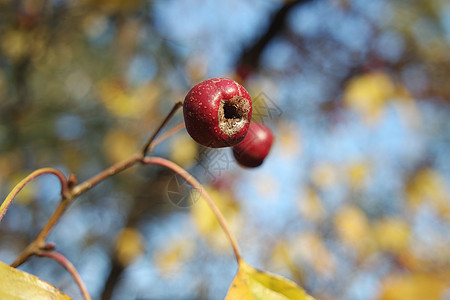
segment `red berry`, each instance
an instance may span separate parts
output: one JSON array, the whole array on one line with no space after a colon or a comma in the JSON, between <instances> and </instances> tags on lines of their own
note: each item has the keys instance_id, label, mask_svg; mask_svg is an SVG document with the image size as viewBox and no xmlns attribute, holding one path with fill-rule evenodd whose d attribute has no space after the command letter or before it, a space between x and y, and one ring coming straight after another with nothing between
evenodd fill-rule
<instances>
[{"instance_id":1,"label":"red berry","mask_svg":"<svg viewBox=\"0 0 450 300\"><path fill-rule=\"evenodd\" d=\"M274 137L270 129L266 126L260 123L251 122L247 135L242 142L234 146L233 147L233 153L235 158L240 165L247 167L251 167L251 168L260 166L270 151L274 138Z\"/></svg>"},{"instance_id":2,"label":"red berry","mask_svg":"<svg viewBox=\"0 0 450 300\"><path fill-rule=\"evenodd\" d=\"M232 146L242 141L246 136L249 126L252 113L252 105L251 98L246 90L240 85L233 80L222 78L214 78L203 81L192 88L188 93L185 98L183 106L183 111L186 128L191 137L199 144L209 147L216 148Z\"/></svg>"}]
</instances>

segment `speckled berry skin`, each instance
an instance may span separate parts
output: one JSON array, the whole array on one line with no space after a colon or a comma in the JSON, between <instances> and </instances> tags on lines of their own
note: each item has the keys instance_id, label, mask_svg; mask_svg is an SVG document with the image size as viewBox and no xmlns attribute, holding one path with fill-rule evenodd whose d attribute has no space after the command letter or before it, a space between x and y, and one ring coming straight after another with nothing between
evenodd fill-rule
<instances>
[{"instance_id":1,"label":"speckled berry skin","mask_svg":"<svg viewBox=\"0 0 450 300\"><path fill-rule=\"evenodd\" d=\"M183 111L186 129L192 138L198 143L207 147L216 148L227 147L235 145L242 141L246 136L250 123L252 112L252 105L251 98L247 91L240 85L232 80L224 78L212 78L204 81L194 86L188 93L185 98L183 106Z\"/></svg>"},{"instance_id":2,"label":"speckled berry skin","mask_svg":"<svg viewBox=\"0 0 450 300\"><path fill-rule=\"evenodd\" d=\"M274 137L270 129L266 126L260 123L252 122L250 125L247 136L245 138L242 142L234 146L233 147L233 154L237 162L242 166L252 168L260 166L263 162L266 157L269 153L274 140Z\"/></svg>"}]
</instances>

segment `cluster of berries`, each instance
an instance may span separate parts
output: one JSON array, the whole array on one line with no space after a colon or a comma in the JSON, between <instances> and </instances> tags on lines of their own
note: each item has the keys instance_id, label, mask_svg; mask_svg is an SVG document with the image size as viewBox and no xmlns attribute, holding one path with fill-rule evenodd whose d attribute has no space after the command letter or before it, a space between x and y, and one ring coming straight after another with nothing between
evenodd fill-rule
<instances>
[{"instance_id":1,"label":"cluster of berries","mask_svg":"<svg viewBox=\"0 0 450 300\"><path fill-rule=\"evenodd\" d=\"M232 147L234 157L239 164L246 167L256 167L262 164L265 158L268 154L272 145L274 137L270 129L261 123L251 122L252 110L252 103L251 98L247 91L240 85L232 80L224 78L214 78L203 81L192 88L185 97L183 108L186 129L192 138L198 143L204 146L213 148Z\"/></svg>"}]
</instances>

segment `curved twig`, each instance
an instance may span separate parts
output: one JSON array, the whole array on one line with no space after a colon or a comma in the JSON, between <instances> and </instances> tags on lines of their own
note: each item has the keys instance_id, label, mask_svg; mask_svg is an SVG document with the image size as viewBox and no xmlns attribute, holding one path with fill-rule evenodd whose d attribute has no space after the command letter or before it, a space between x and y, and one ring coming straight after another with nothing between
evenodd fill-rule
<instances>
[{"instance_id":1,"label":"curved twig","mask_svg":"<svg viewBox=\"0 0 450 300\"><path fill-rule=\"evenodd\" d=\"M181 101L179 101L175 103L172 109L162 122L159 127L155 130L153 134L149 139L143 148L142 153L144 157L150 150L150 147L152 143L155 139L158 134L161 130L173 116L176 112L183 104L183 102Z\"/></svg>"},{"instance_id":2,"label":"curved twig","mask_svg":"<svg viewBox=\"0 0 450 300\"><path fill-rule=\"evenodd\" d=\"M145 157L142 161L143 164L147 164L158 165L163 166L170 169L182 177L187 182L197 190L199 191L204 198L216 217L219 223L226 235L229 240L234 252L236 260L239 262L241 256L239 248L237 242L235 238L232 234L226 221L223 215L214 202L210 196L198 181L188 172L181 167L169 160L163 158L157 157Z\"/></svg>"},{"instance_id":3,"label":"curved twig","mask_svg":"<svg viewBox=\"0 0 450 300\"><path fill-rule=\"evenodd\" d=\"M37 254L37 255L41 257L45 257L53 259L62 265L72 276L79 287L83 296L85 300L91 300L91 298L84 283L81 278L81 277L76 269L73 265L65 256L60 253L53 251L43 251Z\"/></svg>"},{"instance_id":4,"label":"curved twig","mask_svg":"<svg viewBox=\"0 0 450 300\"><path fill-rule=\"evenodd\" d=\"M51 168L43 168L34 171L17 184L14 188L8 195L0 207L0 222L3 217L7 209L13 200L22 189L32 180L37 177L41 175L48 174L52 174L56 176L60 180L61 184L61 194L63 199L67 197L68 193L68 187L67 180L63 173L57 169Z\"/></svg>"}]
</instances>

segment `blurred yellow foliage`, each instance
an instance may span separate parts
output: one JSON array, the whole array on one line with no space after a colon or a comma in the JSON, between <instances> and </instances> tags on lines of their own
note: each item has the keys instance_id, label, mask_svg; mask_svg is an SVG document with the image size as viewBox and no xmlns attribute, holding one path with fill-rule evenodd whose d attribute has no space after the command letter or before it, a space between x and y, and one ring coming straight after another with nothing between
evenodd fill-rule
<instances>
[{"instance_id":1,"label":"blurred yellow foliage","mask_svg":"<svg viewBox=\"0 0 450 300\"><path fill-rule=\"evenodd\" d=\"M370 122L378 119L387 101L392 97L395 90L395 86L390 77L386 74L382 72L373 72L371 73L367 73L354 78L349 81L345 89L343 98L346 105L353 109L361 115L363 119Z\"/></svg>"},{"instance_id":2,"label":"blurred yellow foliage","mask_svg":"<svg viewBox=\"0 0 450 300\"><path fill-rule=\"evenodd\" d=\"M431 300L440 300L444 299L444 293L448 285L444 280L432 274L420 273L414 273L412 274L408 274L390 275L383 280L381 293L379 299L382 300L420 300L424 299Z\"/></svg>"},{"instance_id":3,"label":"blurred yellow foliage","mask_svg":"<svg viewBox=\"0 0 450 300\"><path fill-rule=\"evenodd\" d=\"M220 251L231 251L228 240L222 230L215 216L203 197L199 199L193 199L191 203L195 203L191 210L192 217L195 224L199 231L199 233L203 235L210 246L214 247L215 250ZM230 227L231 231L235 234L241 232L241 221L239 216L240 206L235 200L233 194L227 190L220 190L210 187L204 187L226 219ZM194 193L190 196L198 196L198 194Z\"/></svg>"},{"instance_id":4,"label":"blurred yellow foliage","mask_svg":"<svg viewBox=\"0 0 450 300\"><path fill-rule=\"evenodd\" d=\"M314 184L319 187L324 189L329 188L336 184L338 179L338 174L335 166L330 163L324 162L320 162L316 164L312 167L311 174L311 179Z\"/></svg>"},{"instance_id":5,"label":"blurred yellow foliage","mask_svg":"<svg viewBox=\"0 0 450 300\"><path fill-rule=\"evenodd\" d=\"M347 171L349 182L351 187L355 189L359 189L363 187L367 179L370 172L370 167L367 162L363 161L358 161L352 163L348 166Z\"/></svg>"},{"instance_id":6,"label":"blurred yellow foliage","mask_svg":"<svg viewBox=\"0 0 450 300\"><path fill-rule=\"evenodd\" d=\"M410 241L411 230L409 224L406 223L405 220L398 218L388 218L377 221L374 225L374 235L378 245L382 250L386 250L395 253L400 253L404 251L408 248Z\"/></svg>"},{"instance_id":7,"label":"blurred yellow foliage","mask_svg":"<svg viewBox=\"0 0 450 300\"><path fill-rule=\"evenodd\" d=\"M302 232L299 236L294 242L293 248L296 253L300 255L302 259L306 261L314 270L314 271L322 276L331 276L336 272L335 265L335 260L333 256L326 246L324 245L323 240L316 232Z\"/></svg>"},{"instance_id":8,"label":"blurred yellow foliage","mask_svg":"<svg viewBox=\"0 0 450 300\"><path fill-rule=\"evenodd\" d=\"M130 13L138 9L141 2L141 0L83 0L83 2L103 11L109 14L117 14L121 13L125 14Z\"/></svg>"},{"instance_id":9,"label":"blurred yellow foliage","mask_svg":"<svg viewBox=\"0 0 450 300\"><path fill-rule=\"evenodd\" d=\"M317 192L312 187L307 187L303 195L299 199L298 203L300 211L302 217L310 221L315 222L319 222L323 220L325 216L324 206L323 208L322 201Z\"/></svg>"},{"instance_id":10,"label":"blurred yellow foliage","mask_svg":"<svg viewBox=\"0 0 450 300\"><path fill-rule=\"evenodd\" d=\"M155 263L159 270L162 275L168 275L179 272L182 264L189 260L192 255L194 254L196 246L193 240L181 238L165 243L161 248L156 251L153 257Z\"/></svg>"},{"instance_id":11,"label":"blurred yellow foliage","mask_svg":"<svg viewBox=\"0 0 450 300\"><path fill-rule=\"evenodd\" d=\"M116 241L116 250L115 254L117 259L121 265L125 267L129 265L135 261L135 260L141 256L144 250L143 239L142 235L136 229L128 227L122 230L119 234Z\"/></svg>"},{"instance_id":12,"label":"blurred yellow foliage","mask_svg":"<svg viewBox=\"0 0 450 300\"><path fill-rule=\"evenodd\" d=\"M374 250L374 246L370 224L364 212L359 208L353 205L345 205L336 214L334 218L334 224L339 237L345 243L350 246L355 248L360 256L365 256L369 254Z\"/></svg>"},{"instance_id":13,"label":"blurred yellow foliage","mask_svg":"<svg viewBox=\"0 0 450 300\"><path fill-rule=\"evenodd\" d=\"M17 29L11 29L4 32L0 41L0 48L4 53L5 55L14 61L18 61L27 57L32 58L36 58L41 56L45 54L46 46L46 40L48 39L47 32L40 30L29 31Z\"/></svg>"},{"instance_id":14,"label":"blurred yellow foliage","mask_svg":"<svg viewBox=\"0 0 450 300\"><path fill-rule=\"evenodd\" d=\"M241 259L239 262L239 268L225 299L230 300L246 299L251 300L290 300L314 300L311 296L307 295L305 291L293 282L280 276L261 271L254 268Z\"/></svg>"},{"instance_id":15,"label":"blurred yellow foliage","mask_svg":"<svg viewBox=\"0 0 450 300\"><path fill-rule=\"evenodd\" d=\"M135 137L130 135L126 132L119 129L111 129L107 134L103 141L103 148L108 159L112 162L116 162L121 161L127 158L138 150L137 142Z\"/></svg>"},{"instance_id":16,"label":"blurred yellow foliage","mask_svg":"<svg viewBox=\"0 0 450 300\"><path fill-rule=\"evenodd\" d=\"M197 158L198 148L197 144L189 135L183 134L171 138L170 151L170 157L172 161L183 167L188 166L195 162L196 156Z\"/></svg>"},{"instance_id":17,"label":"blurred yellow foliage","mask_svg":"<svg viewBox=\"0 0 450 300\"><path fill-rule=\"evenodd\" d=\"M406 189L406 196L408 203L413 209L419 206L423 203L428 203L432 205L437 209L438 213L450 219L450 196L443 177L437 171L430 168L425 168L418 171L411 179L408 183Z\"/></svg>"},{"instance_id":18,"label":"blurred yellow foliage","mask_svg":"<svg viewBox=\"0 0 450 300\"><path fill-rule=\"evenodd\" d=\"M118 79L112 79L100 83L98 89L99 87L100 98L104 106L117 117L122 117L134 119L139 119L149 112L155 103L158 96L159 96L160 90L156 84L145 84L134 90L129 90L124 82Z\"/></svg>"},{"instance_id":19,"label":"blurred yellow foliage","mask_svg":"<svg viewBox=\"0 0 450 300\"><path fill-rule=\"evenodd\" d=\"M276 138L275 143L279 143L282 148L282 155L286 157L294 156L299 155L302 149L301 140L298 135L299 131L298 125L286 122L281 122L277 128L277 134Z\"/></svg>"},{"instance_id":20,"label":"blurred yellow foliage","mask_svg":"<svg viewBox=\"0 0 450 300\"><path fill-rule=\"evenodd\" d=\"M29 40L30 36L25 31L19 30L10 30L6 31L2 38L1 43L1 49L5 54L7 56L16 61L28 55L30 51L29 46Z\"/></svg>"},{"instance_id":21,"label":"blurred yellow foliage","mask_svg":"<svg viewBox=\"0 0 450 300\"><path fill-rule=\"evenodd\" d=\"M20 153L19 153L15 151L10 151L12 152L5 152L0 155L0 183L16 172L16 170L20 170L22 168L22 164L21 160ZM20 177L19 181L22 179ZM14 182L13 186L16 184Z\"/></svg>"}]
</instances>

